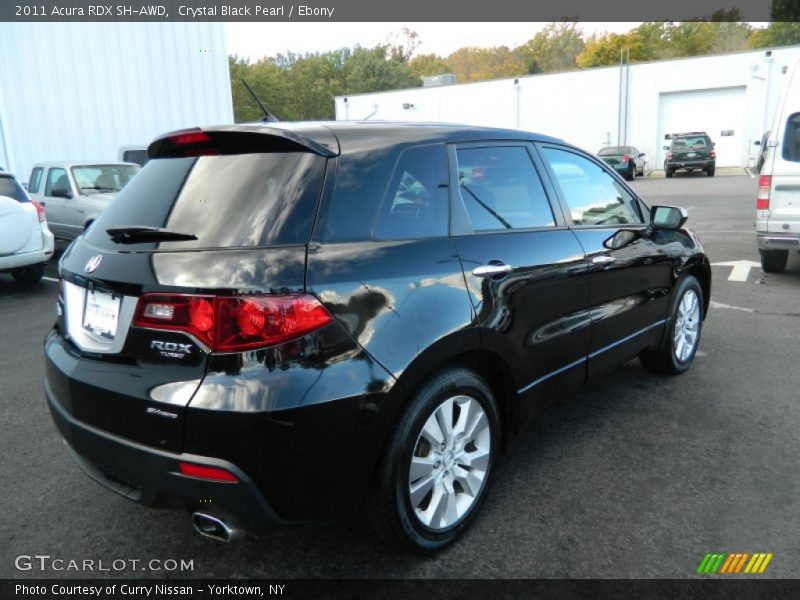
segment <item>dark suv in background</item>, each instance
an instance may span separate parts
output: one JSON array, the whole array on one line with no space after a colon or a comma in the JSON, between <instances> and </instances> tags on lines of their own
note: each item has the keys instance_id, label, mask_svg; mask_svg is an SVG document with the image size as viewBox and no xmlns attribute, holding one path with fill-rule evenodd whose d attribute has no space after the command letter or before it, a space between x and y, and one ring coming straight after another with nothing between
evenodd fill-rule
<instances>
[{"instance_id":1,"label":"dark suv in background","mask_svg":"<svg viewBox=\"0 0 800 600\"><path fill-rule=\"evenodd\" d=\"M695 170L704 170L708 176L714 176L715 172L716 153L714 149L715 144L705 132L691 132L687 133L672 134L670 145L662 147L667 151L664 167L666 177L672 177L677 170L683 169L690 173Z\"/></svg>"},{"instance_id":2,"label":"dark suv in background","mask_svg":"<svg viewBox=\"0 0 800 600\"><path fill-rule=\"evenodd\" d=\"M61 258L57 322L45 341L47 403L74 459L88 475L106 487L142 504L187 506L200 534L228 541L244 530L262 532L277 524L325 521L365 513L380 537L430 552L451 543L478 513L489 488L504 436L517 429L529 413L634 356L657 372L679 374L690 367L697 347L710 292L710 269L700 241L684 226L686 212L674 207L648 207L603 162L561 141L525 132L455 126L363 123L278 124L183 130L158 139L149 147L150 162Z\"/></svg>"}]
</instances>

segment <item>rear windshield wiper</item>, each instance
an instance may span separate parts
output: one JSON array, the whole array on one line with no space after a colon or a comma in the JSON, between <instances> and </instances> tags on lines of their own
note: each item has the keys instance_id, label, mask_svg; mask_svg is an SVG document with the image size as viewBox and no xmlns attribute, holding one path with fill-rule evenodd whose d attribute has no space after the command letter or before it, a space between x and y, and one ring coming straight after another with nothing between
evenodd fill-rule
<instances>
[{"instance_id":1,"label":"rear windshield wiper","mask_svg":"<svg viewBox=\"0 0 800 600\"><path fill-rule=\"evenodd\" d=\"M143 226L132 226L128 227L111 228L106 230L106 232L114 243L125 244L165 241L181 241L198 240L197 236L190 234L173 231L162 228Z\"/></svg>"}]
</instances>

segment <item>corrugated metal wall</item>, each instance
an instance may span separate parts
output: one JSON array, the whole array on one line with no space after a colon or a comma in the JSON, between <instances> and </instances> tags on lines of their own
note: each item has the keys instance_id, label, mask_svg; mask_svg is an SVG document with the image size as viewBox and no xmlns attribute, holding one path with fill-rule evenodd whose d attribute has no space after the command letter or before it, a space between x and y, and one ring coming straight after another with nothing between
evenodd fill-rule
<instances>
[{"instance_id":1,"label":"corrugated metal wall","mask_svg":"<svg viewBox=\"0 0 800 600\"><path fill-rule=\"evenodd\" d=\"M31 166L36 162L52 160L116 160L120 146L146 144L155 136L166 131L198 125L233 123L233 113L224 29L221 23L0 23L0 164L13 171L21 181L27 181Z\"/></svg>"}]
</instances>

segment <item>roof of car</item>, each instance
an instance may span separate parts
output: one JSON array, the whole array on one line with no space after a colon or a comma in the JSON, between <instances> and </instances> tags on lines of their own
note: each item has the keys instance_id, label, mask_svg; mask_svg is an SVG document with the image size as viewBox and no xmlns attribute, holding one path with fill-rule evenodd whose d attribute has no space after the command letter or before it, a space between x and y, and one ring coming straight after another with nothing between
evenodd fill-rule
<instances>
[{"instance_id":1,"label":"roof of car","mask_svg":"<svg viewBox=\"0 0 800 600\"><path fill-rule=\"evenodd\" d=\"M102 165L106 166L115 165L140 166L135 163L109 160L82 160L78 161L49 161L37 163L32 167L35 168L39 167L46 168L53 167L64 168L70 168L78 166L95 166Z\"/></svg>"},{"instance_id":2,"label":"roof of car","mask_svg":"<svg viewBox=\"0 0 800 600\"><path fill-rule=\"evenodd\" d=\"M373 121L319 121L315 122L262 122L206 127L201 130L210 133L262 133L280 138L284 143L299 145L324 156L329 156L412 143L440 143L464 141L501 140L523 140L565 143L555 138L521 130L497 128L463 124ZM149 154L153 156L159 153L171 137L180 132L171 132L157 138L149 147Z\"/></svg>"}]
</instances>

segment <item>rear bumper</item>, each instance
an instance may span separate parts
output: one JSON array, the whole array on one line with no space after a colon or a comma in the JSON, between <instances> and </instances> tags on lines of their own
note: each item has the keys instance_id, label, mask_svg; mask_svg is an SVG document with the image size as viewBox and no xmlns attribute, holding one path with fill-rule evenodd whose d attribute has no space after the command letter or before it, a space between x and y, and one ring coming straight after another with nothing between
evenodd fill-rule
<instances>
[{"instance_id":1,"label":"rear bumper","mask_svg":"<svg viewBox=\"0 0 800 600\"><path fill-rule=\"evenodd\" d=\"M150 506L182 506L192 511L198 510L224 518L228 522L250 531L260 533L286 523L275 514L250 478L237 466L227 461L193 454L168 452L138 444L100 430L74 418L60 405L45 382L45 394L52 417L74 460L88 476L105 487L131 500ZM235 483L213 482L186 476L179 472L178 462L185 462L224 469L236 475L239 481Z\"/></svg>"},{"instance_id":2,"label":"rear bumper","mask_svg":"<svg viewBox=\"0 0 800 600\"><path fill-rule=\"evenodd\" d=\"M715 167L715 160L698 160L696 161L690 160L684 161L672 161L666 163L666 168L671 170L692 168L693 169L707 169Z\"/></svg>"},{"instance_id":3,"label":"rear bumper","mask_svg":"<svg viewBox=\"0 0 800 600\"><path fill-rule=\"evenodd\" d=\"M760 250L800 250L800 234L794 233L775 233L757 232L757 245Z\"/></svg>"}]
</instances>

